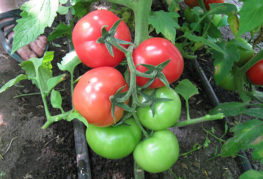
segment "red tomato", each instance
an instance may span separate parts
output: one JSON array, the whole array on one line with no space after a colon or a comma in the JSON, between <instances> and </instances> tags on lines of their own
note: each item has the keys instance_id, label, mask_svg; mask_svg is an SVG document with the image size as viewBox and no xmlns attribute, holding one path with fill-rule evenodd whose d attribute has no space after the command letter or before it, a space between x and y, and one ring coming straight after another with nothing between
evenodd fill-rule
<instances>
[{"instance_id":1,"label":"red tomato","mask_svg":"<svg viewBox=\"0 0 263 179\"><path fill-rule=\"evenodd\" d=\"M97 10L93 11L82 18L78 21L73 30L72 37L74 47L78 56L83 63L89 67L95 68L93 67L109 66L113 67L118 65L124 58L124 53L114 47L113 48L114 57L111 56L106 47L104 43L97 43L98 38L101 37L101 28L105 25L108 32L115 22L119 20L119 19L115 14L110 11L106 10ZM131 41L131 35L128 26L122 21L119 25L114 36L115 38L120 39L126 41Z\"/></svg>"},{"instance_id":2,"label":"red tomato","mask_svg":"<svg viewBox=\"0 0 263 179\"><path fill-rule=\"evenodd\" d=\"M126 85L123 91L127 90L127 84L124 79L121 73L117 70L111 67L98 67L87 72L83 75L77 84L74 90L73 95L73 104L75 109L90 123L97 126L111 126L114 122L113 118L111 114L111 102L109 97L115 94L118 89ZM114 114L115 114L116 122L120 120L123 115L123 109L116 106Z\"/></svg>"},{"instance_id":3,"label":"red tomato","mask_svg":"<svg viewBox=\"0 0 263 179\"><path fill-rule=\"evenodd\" d=\"M185 4L186 4L191 8L192 8L199 5L199 4L198 0L184 0Z\"/></svg>"},{"instance_id":4,"label":"red tomato","mask_svg":"<svg viewBox=\"0 0 263 179\"><path fill-rule=\"evenodd\" d=\"M166 77L169 83L171 83L175 81L179 78L183 71L184 63L183 58L181 54L177 48L169 41L163 38L157 38L151 38L143 42L134 50L133 55L134 64L135 64L137 70L141 72L146 72L147 70L148 69L138 64L148 64L157 66L158 65L170 59L170 61L168 64L162 71ZM149 79L149 78L140 77L136 76L137 83L140 87L141 86L145 85ZM151 88L158 88L164 86L164 85L159 79L155 79L153 83L148 87Z\"/></svg>"},{"instance_id":5,"label":"red tomato","mask_svg":"<svg viewBox=\"0 0 263 179\"><path fill-rule=\"evenodd\" d=\"M224 3L224 0L204 0L205 4L207 10L211 9L210 8L209 4L214 3Z\"/></svg>"},{"instance_id":6,"label":"red tomato","mask_svg":"<svg viewBox=\"0 0 263 179\"><path fill-rule=\"evenodd\" d=\"M263 85L263 59L258 62L247 71L247 76L250 81L254 84L259 85Z\"/></svg>"}]
</instances>

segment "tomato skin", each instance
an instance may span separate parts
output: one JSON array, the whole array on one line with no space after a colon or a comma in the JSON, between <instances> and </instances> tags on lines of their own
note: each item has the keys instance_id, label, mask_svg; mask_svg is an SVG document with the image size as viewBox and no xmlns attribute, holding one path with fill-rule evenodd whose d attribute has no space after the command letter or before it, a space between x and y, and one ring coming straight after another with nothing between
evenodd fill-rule
<instances>
[{"instance_id":1,"label":"tomato skin","mask_svg":"<svg viewBox=\"0 0 263 179\"><path fill-rule=\"evenodd\" d=\"M214 3L224 3L224 0L204 0L205 5L207 10L211 9L210 8L209 4ZM192 8L199 5L199 4L198 0L184 0L185 3L191 8Z\"/></svg>"},{"instance_id":2,"label":"tomato skin","mask_svg":"<svg viewBox=\"0 0 263 179\"><path fill-rule=\"evenodd\" d=\"M119 20L119 19L115 14L110 11L106 10L96 10L91 12L79 20L75 26L72 33L72 39L74 47L78 56L83 63L89 67L94 68L94 67L109 66L114 67L118 65L124 58L125 54L113 46L114 57L111 56L106 47L104 43L97 43L98 38L101 37L101 28L105 25L108 32L115 22ZM131 35L128 27L122 20L115 33L114 37L126 41L131 41ZM128 45L124 45L125 48Z\"/></svg>"},{"instance_id":3,"label":"tomato skin","mask_svg":"<svg viewBox=\"0 0 263 179\"><path fill-rule=\"evenodd\" d=\"M147 68L140 65L138 64L148 64L157 66L158 65L170 59L170 61L166 67L162 71L166 77L169 83L171 83L177 80L181 75L183 71L184 65L183 57L182 56L178 49L169 41L163 38L155 37L157 38L151 38L144 41L134 50L133 55L133 60L137 70L141 72L146 72ZM136 81L139 86L143 86L144 85L148 82L149 78L146 78L137 76ZM164 85L159 79L155 79L153 83L148 87L151 88L158 88L164 86Z\"/></svg>"},{"instance_id":4,"label":"tomato skin","mask_svg":"<svg viewBox=\"0 0 263 179\"><path fill-rule=\"evenodd\" d=\"M181 112L181 103L179 95L172 89L165 87L160 88L156 89L155 96L157 98L164 98L171 99L171 101L167 101L157 102L155 105L155 115L153 116L150 106L144 107L139 107L137 110L137 114L139 119L143 126L144 126L149 129L154 130L159 130L168 128L174 125L178 120L180 116ZM153 89L149 89L145 91L148 95L153 93ZM140 101L146 101L145 97L140 96Z\"/></svg>"},{"instance_id":5,"label":"tomato skin","mask_svg":"<svg viewBox=\"0 0 263 179\"><path fill-rule=\"evenodd\" d=\"M224 3L224 0L204 0L206 8L208 11L210 8L210 4L213 3Z\"/></svg>"},{"instance_id":6,"label":"tomato skin","mask_svg":"<svg viewBox=\"0 0 263 179\"><path fill-rule=\"evenodd\" d=\"M235 85L234 76L232 71L230 71L230 72L226 74L224 78L218 83L216 84L219 86L224 89L234 91L235 89ZM217 64L215 67L214 74L214 79L216 80L221 72L221 64Z\"/></svg>"},{"instance_id":7,"label":"tomato skin","mask_svg":"<svg viewBox=\"0 0 263 179\"><path fill-rule=\"evenodd\" d=\"M123 90L127 90L127 84L124 79L121 73L117 70L111 67L98 67L87 72L83 75L77 84L74 90L73 95L73 104L75 109L84 117L85 117L89 124L93 124L97 126L108 126L113 124L114 122L113 118L111 114L111 103L109 97L115 94L117 90L123 86L126 86ZM116 122L119 121L123 114L123 109L119 107L115 107L115 114Z\"/></svg>"},{"instance_id":8,"label":"tomato skin","mask_svg":"<svg viewBox=\"0 0 263 179\"><path fill-rule=\"evenodd\" d=\"M94 152L106 158L111 159L119 159L127 156L132 153L134 149L139 142L142 136L141 131L139 127L134 120L135 119L129 119L124 122L127 124L123 124L118 126L102 127L98 127L93 125L89 125L86 131L86 139L89 145Z\"/></svg>"},{"instance_id":9,"label":"tomato skin","mask_svg":"<svg viewBox=\"0 0 263 179\"><path fill-rule=\"evenodd\" d=\"M185 4L186 4L191 8L192 8L199 5L199 4L198 0L184 0Z\"/></svg>"},{"instance_id":10,"label":"tomato skin","mask_svg":"<svg viewBox=\"0 0 263 179\"><path fill-rule=\"evenodd\" d=\"M247 76L248 78L251 82L252 83L256 85L263 85L263 59L258 62L247 71Z\"/></svg>"},{"instance_id":11,"label":"tomato skin","mask_svg":"<svg viewBox=\"0 0 263 179\"><path fill-rule=\"evenodd\" d=\"M134 159L141 168L148 172L155 173L162 172L169 169L177 160L179 155L179 146L178 141L175 135L170 131L166 129L164 130L156 131L152 136L144 140L137 145L134 151L133 155Z\"/></svg>"}]
</instances>

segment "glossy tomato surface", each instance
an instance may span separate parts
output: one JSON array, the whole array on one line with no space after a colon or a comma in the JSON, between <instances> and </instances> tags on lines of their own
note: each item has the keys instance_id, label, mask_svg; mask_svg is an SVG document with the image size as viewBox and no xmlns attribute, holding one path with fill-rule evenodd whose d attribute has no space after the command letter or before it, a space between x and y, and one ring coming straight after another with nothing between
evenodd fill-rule
<instances>
[{"instance_id":1,"label":"glossy tomato surface","mask_svg":"<svg viewBox=\"0 0 263 179\"><path fill-rule=\"evenodd\" d=\"M169 169L177 160L179 155L179 146L178 141L175 135L170 131L166 129L164 130L156 131L152 136L144 140L137 145L134 151L133 155L134 159L141 168L148 172L155 173L162 172Z\"/></svg>"},{"instance_id":2,"label":"glossy tomato surface","mask_svg":"<svg viewBox=\"0 0 263 179\"><path fill-rule=\"evenodd\" d=\"M113 47L114 58L111 56L106 47L104 43L97 43L97 39L101 37L101 28L105 25L108 32L115 22L116 23L119 19L115 14L110 11L106 10L96 10L91 12L79 20L75 26L73 30L72 37L74 47L78 56L83 63L89 67L94 67L109 66L113 67L118 65L122 61L124 57L124 53L118 50L117 48ZM131 41L131 35L128 27L122 20L115 33L114 37L126 41Z\"/></svg>"},{"instance_id":3,"label":"glossy tomato surface","mask_svg":"<svg viewBox=\"0 0 263 179\"><path fill-rule=\"evenodd\" d=\"M136 146L139 142L141 138L141 131L140 129L134 120L135 119L129 119L125 121L125 124L120 125L116 126L104 127L98 127L93 125L89 125L86 131L86 139L89 145L94 152L103 157L110 159L119 159L127 156L132 153Z\"/></svg>"},{"instance_id":4,"label":"glossy tomato surface","mask_svg":"<svg viewBox=\"0 0 263 179\"><path fill-rule=\"evenodd\" d=\"M235 84L233 72L231 71L224 75L223 79L219 81L218 79L222 72L221 65L220 63L215 66L214 75L214 79L216 80L216 84L224 89L229 90L230 90L234 91L235 89Z\"/></svg>"},{"instance_id":5,"label":"glossy tomato surface","mask_svg":"<svg viewBox=\"0 0 263 179\"><path fill-rule=\"evenodd\" d=\"M263 59L258 62L247 71L247 76L248 78L253 84L258 85L263 85Z\"/></svg>"},{"instance_id":6,"label":"glossy tomato surface","mask_svg":"<svg viewBox=\"0 0 263 179\"><path fill-rule=\"evenodd\" d=\"M126 86L123 90L127 90L127 85L122 75L119 71L114 68L110 67L98 67L87 72L82 76L74 89L73 96L73 104L75 109L84 117L85 117L88 122L97 126L108 126L113 124L114 122L113 118L111 114L111 102L109 97L115 94L120 87ZM115 115L116 121L119 121L123 114L123 109L119 107L115 107Z\"/></svg>"},{"instance_id":7,"label":"glossy tomato surface","mask_svg":"<svg viewBox=\"0 0 263 179\"><path fill-rule=\"evenodd\" d=\"M182 56L178 49L169 41L163 38L159 38L158 37L154 38L151 38L144 41L134 50L133 55L134 64L135 64L137 70L141 72L146 72L147 68L138 64L148 64L157 66L158 65L170 59L170 61L168 64L162 71L166 77L169 83L171 83L177 80L181 75L183 71L184 65L183 57ZM149 78L146 78L137 76L136 79L138 85L141 86L145 85L148 82ZM164 85L159 79L155 79L153 83L148 87L151 88L158 88L164 86Z\"/></svg>"},{"instance_id":8,"label":"glossy tomato surface","mask_svg":"<svg viewBox=\"0 0 263 179\"><path fill-rule=\"evenodd\" d=\"M208 11L210 8L210 4L213 3L224 3L224 0L204 0L206 8Z\"/></svg>"},{"instance_id":9,"label":"glossy tomato surface","mask_svg":"<svg viewBox=\"0 0 263 179\"><path fill-rule=\"evenodd\" d=\"M179 95L173 90L173 89L165 87L161 87L163 88L153 89L149 89L145 91L148 95L153 94L153 91L156 90L154 96L155 94L155 99L161 98L164 99L170 99L170 101L164 101L156 102L155 105L155 114L153 115L152 111L150 106L144 107L139 107L137 110L137 114L140 121L146 128L153 130L159 130L168 128L174 125L178 120L180 116L181 112L181 103ZM140 100L143 102L147 100L146 99L145 97L140 96Z\"/></svg>"},{"instance_id":10,"label":"glossy tomato surface","mask_svg":"<svg viewBox=\"0 0 263 179\"><path fill-rule=\"evenodd\" d=\"M185 4L186 4L191 8L192 8L199 5L199 4L198 0L184 0Z\"/></svg>"}]
</instances>

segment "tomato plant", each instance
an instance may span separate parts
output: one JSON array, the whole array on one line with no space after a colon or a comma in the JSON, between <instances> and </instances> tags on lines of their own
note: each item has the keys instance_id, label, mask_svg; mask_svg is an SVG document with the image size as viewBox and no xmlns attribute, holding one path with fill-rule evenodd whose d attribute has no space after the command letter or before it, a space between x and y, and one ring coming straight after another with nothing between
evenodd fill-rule
<instances>
[{"instance_id":1,"label":"tomato plant","mask_svg":"<svg viewBox=\"0 0 263 179\"><path fill-rule=\"evenodd\" d=\"M210 6L208 6L212 3L224 3L224 0L204 0L205 5L207 10L211 9L210 8ZM192 8L199 5L199 4L198 0L184 0L185 3L191 8Z\"/></svg>"},{"instance_id":2,"label":"tomato plant","mask_svg":"<svg viewBox=\"0 0 263 179\"><path fill-rule=\"evenodd\" d=\"M193 13L189 7L186 7L184 10L184 16L187 22L191 23L195 22L197 18L195 14Z\"/></svg>"},{"instance_id":3,"label":"tomato plant","mask_svg":"<svg viewBox=\"0 0 263 179\"><path fill-rule=\"evenodd\" d=\"M72 33L72 38L73 44L78 56L83 63L89 67L94 67L109 66L114 67L118 65L122 61L124 57L124 53L119 50L115 47L113 47L113 56L109 53L104 43L98 43L97 40L102 36L101 29L105 25L107 32L112 27L114 23L118 21L119 19L115 14L110 11L106 10L95 10L80 19L75 26ZM127 41L131 41L131 35L128 27L122 20L115 33L114 37L121 40Z\"/></svg>"},{"instance_id":4,"label":"tomato plant","mask_svg":"<svg viewBox=\"0 0 263 179\"><path fill-rule=\"evenodd\" d=\"M263 85L263 58L262 60L258 62L247 71L247 76L248 78L253 84L258 85Z\"/></svg>"},{"instance_id":5,"label":"tomato plant","mask_svg":"<svg viewBox=\"0 0 263 179\"><path fill-rule=\"evenodd\" d=\"M140 129L134 120L135 119L129 119L125 121L125 123L117 126L103 127L99 127L92 125L88 125L86 132L86 139L89 145L94 152L106 158L111 159L119 159L127 156L131 153L132 153L135 147L139 142L141 139L141 131Z\"/></svg>"},{"instance_id":6,"label":"tomato plant","mask_svg":"<svg viewBox=\"0 0 263 179\"><path fill-rule=\"evenodd\" d=\"M224 3L224 0L204 0L206 8L208 11L210 8L210 4L213 3Z\"/></svg>"},{"instance_id":7,"label":"tomato plant","mask_svg":"<svg viewBox=\"0 0 263 179\"><path fill-rule=\"evenodd\" d=\"M232 71L228 72L230 73L225 74L225 75L222 80L221 80L216 84L218 85L224 89L229 90L233 90L231 91L235 90L235 85L234 76ZM216 65L214 71L214 78L217 82L218 76L219 78L220 73L222 73L221 69L221 65L220 63Z\"/></svg>"},{"instance_id":8,"label":"tomato plant","mask_svg":"<svg viewBox=\"0 0 263 179\"><path fill-rule=\"evenodd\" d=\"M116 93L119 88L126 86L125 90L127 88L126 83L121 73L117 70L111 67L98 67L87 72L81 77L74 90L73 95L73 104L75 109L84 117L85 117L88 122L97 126L108 126L113 124L114 122L113 118L111 114L111 102L109 98ZM119 121L123 114L123 109L119 107L116 107L114 112L116 120L116 122Z\"/></svg>"},{"instance_id":9,"label":"tomato plant","mask_svg":"<svg viewBox=\"0 0 263 179\"><path fill-rule=\"evenodd\" d=\"M254 52L254 51L251 44L248 43L245 39L241 38L237 38L237 39L232 40L227 43L231 45L236 45L238 47L238 51L240 58L236 63L237 63L237 65L241 66L245 64L252 56L253 58Z\"/></svg>"},{"instance_id":10,"label":"tomato plant","mask_svg":"<svg viewBox=\"0 0 263 179\"><path fill-rule=\"evenodd\" d=\"M186 4L191 8L192 8L199 5L199 4L198 0L184 0L185 4Z\"/></svg>"},{"instance_id":11,"label":"tomato plant","mask_svg":"<svg viewBox=\"0 0 263 179\"><path fill-rule=\"evenodd\" d=\"M146 93L150 96L154 95L154 100L156 100L156 102L154 102L154 115L151 106L143 107L139 107L137 110L137 114L140 121L143 125L149 129L154 130L158 130L165 129L172 126L173 125L177 122L180 116L181 112L181 103L180 98L176 92L172 89L166 87L162 87L155 90L153 89L146 90ZM145 96L140 100L144 101L148 100ZM162 99L166 99L166 100L162 100ZM167 99L170 101L166 101Z\"/></svg>"},{"instance_id":12,"label":"tomato plant","mask_svg":"<svg viewBox=\"0 0 263 179\"><path fill-rule=\"evenodd\" d=\"M164 130L156 131L152 136L144 140L136 146L136 147L133 154L134 158L134 159L140 167L149 172L155 173L162 172L169 169L177 160L179 155L179 145L176 136L170 131L166 129Z\"/></svg>"},{"instance_id":13,"label":"tomato plant","mask_svg":"<svg viewBox=\"0 0 263 179\"><path fill-rule=\"evenodd\" d=\"M151 38L144 41L134 50L133 55L134 64L135 64L137 70L141 72L146 72L147 70L148 69L140 64L158 65L168 60L171 60L168 64L162 71L169 83L171 83L177 80L181 75L183 71L184 65L183 57L182 56L178 49L169 41L163 38L159 38L155 37L157 38ZM138 86L143 86L150 80L144 77L137 76L136 78ZM153 88L158 88L164 86L163 82L159 79L155 79L153 83L148 87Z\"/></svg>"}]
</instances>

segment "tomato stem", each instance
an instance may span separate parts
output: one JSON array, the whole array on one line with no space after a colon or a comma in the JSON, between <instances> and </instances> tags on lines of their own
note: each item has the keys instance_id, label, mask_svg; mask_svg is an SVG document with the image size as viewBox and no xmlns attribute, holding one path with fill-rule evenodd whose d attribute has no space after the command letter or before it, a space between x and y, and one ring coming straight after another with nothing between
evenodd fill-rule
<instances>
[{"instance_id":1,"label":"tomato stem","mask_svg":"<svg viewBox=\"0 0 263 179\"><path fill-rule=\"evenodd\" d=\"M132 114L137 124L140 128L146 138L150 137L149 136L148 132L144 129L139 120L136 113L137 112L133 112Z\"/></svg>"},{"instance_id":2,"label":"tomato stem","mask_svg":"<svg viewBox=\"0 0 263 179\"><path fill-rule=\"evenodd\" d=\"M188 100L185 100L186 104L187 118L187 120L191 120L190 117L189 107L189 103Z\"/></svg>"},{"instance_id":3,"label":"tomato stem","mask_svg":"<svg viewBox=\"0 0 263 179\"><path fill-rule=\"evenodd\" d=\"M241 73L245 73L254 65L258 62L263 59L263 50L261 50L258 54L251 59L245 64L240 68Z\"/></svg>"},{"instance_id":4,"label":"tomato stem","mask_svg":"<svg viewBox=\"0 0 263 179\"><path fill-rule=\"evenodd\" d=\"M72 110L65 112L54 116L50 116L48 117L46 122L42 127L42 129L46 129L48 126L54 122L56 122L63 119L66 119L69 114L72 113Z\"/></svg>"},{"instance_id":5,"label":"tomato stem","mask_svg":"<svg viewBox=\"0 0 263 179\"><path fill-rule=\"evenodd\" d=\"M217 113L219 114L211 115L208 114L202 117L189 120L187 120L181 121L175 124L174 127L181 127L195 124L203 122L211 121L216 120L222 119L224 118L224 114L222 113Z\"/></svg>"},{"instance_id":6,"label":"tomato stem","mask_svg":"<svg viewBox=\"0 0 263 179\"><path fill-rule=\"evenodd\" d=\"M134 42L137 47L138 45L149 37L148 30L148 20L151 10L152 0L137 0L136 6L133 8L135 21L135 38Z\"/></svg>"}]
</instances>

